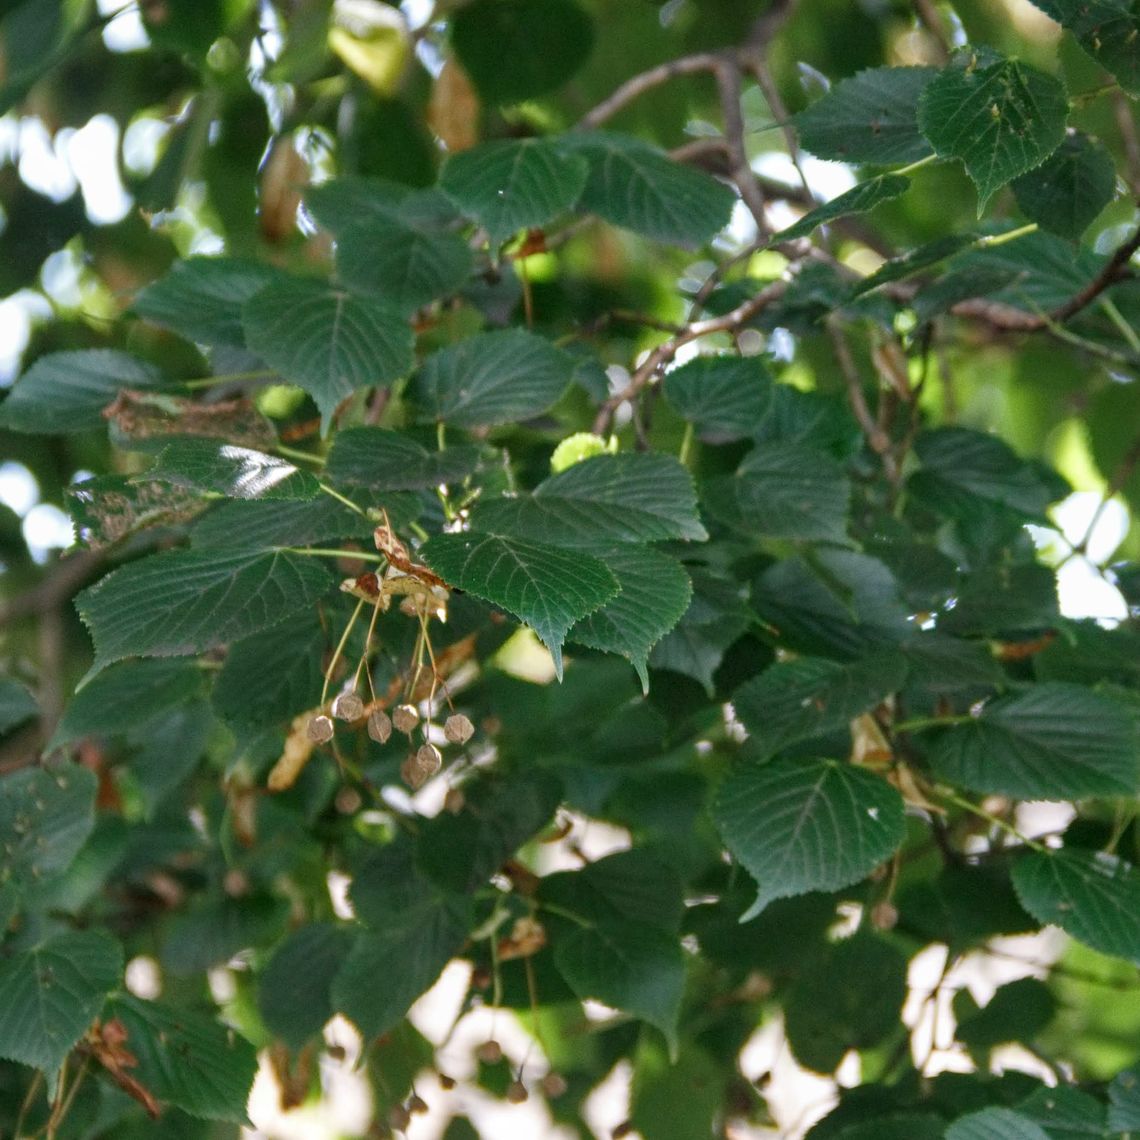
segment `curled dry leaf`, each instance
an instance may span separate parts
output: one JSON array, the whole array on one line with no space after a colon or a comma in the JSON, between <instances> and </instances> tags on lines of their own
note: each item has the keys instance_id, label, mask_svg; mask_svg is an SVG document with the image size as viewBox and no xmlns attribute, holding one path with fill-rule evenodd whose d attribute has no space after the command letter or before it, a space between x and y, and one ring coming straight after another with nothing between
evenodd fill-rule
<instances>
[{"instance_id":1,"label":"curled dry leaf","mask_svg":"<svg viewBox=\"0 0 1140 1140\"><path fill-rule=\"evenodd\" d=\"M312 735L312 725L316 720L321 719L328 721L331 737L331 723L327 717L319 718L311 709L293 718L286 736L282 754L269 774L267 782L268 789L273 792L284 791L293 785L311 756L316 741Z\"/></svg>"}]
</instances>

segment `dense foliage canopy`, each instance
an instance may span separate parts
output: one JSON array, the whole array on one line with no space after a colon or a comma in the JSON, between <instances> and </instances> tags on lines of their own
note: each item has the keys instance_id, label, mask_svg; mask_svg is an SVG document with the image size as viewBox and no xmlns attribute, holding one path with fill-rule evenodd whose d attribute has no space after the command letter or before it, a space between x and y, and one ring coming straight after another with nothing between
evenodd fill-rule
<instances>
[{"instance_id":1,"label":"dense foliage canopy","mask_svg":"<svg viewBox=\"0 0 1140 1140\"><path fill-rule=\"evenodd\" d=\"M1131 0L436 0L138 0L15 0L1 10L0 290L6 319L31 322L0 407L0 486L36 492L0 508L4 679L0 679L0 1134L56 1138L235 1136L250 1112L271 1133L273 1112L248 1106L259 1058L272 1100L313 1113L309 1134L438 1135L472 1137L496 1100L535 1136L802 1136L818 1140L1072 1140L1140 1132L1140 525L1140 227L1140 11ZM321 1125L335 1071L368 1094L357 1125ZM36 536L53 503L71 515L76 541L62 553ZM587 1103L615 1069L629 1093ZM446 973L430 1015L417 1002Z\"/></svg>"}]
</instances>

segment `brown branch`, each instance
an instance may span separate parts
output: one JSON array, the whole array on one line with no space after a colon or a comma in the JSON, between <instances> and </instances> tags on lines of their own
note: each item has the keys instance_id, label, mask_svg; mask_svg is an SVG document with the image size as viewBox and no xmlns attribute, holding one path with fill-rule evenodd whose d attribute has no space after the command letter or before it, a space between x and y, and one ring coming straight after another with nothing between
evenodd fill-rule
<instances>
[{"instance_id":1,"label":"brown branch","mask_svg":"<svg viewBox=\"0 0 1140 1140\"><path fill-rule=\"evenodd\" d=\"M1133 255L1140 247L1140 226L1127 241L1117 248L1099 274L1083 289L1067 302L1053 310L1048 317L1048 321L1060 324L1084 308L1119 279L1126 274L1128 263ZM1042 318L1042 328L1047 324Z\"/></svg>"},{"instance_id":2,"label":"brown branch","mask_svg":"<svg viewBox=\"0 0 1140 1140\"><path fill-rule=\"evenodd\" d=\"M46 578L28 591L0 604L0 627L27 617L35 617L57 608L68 599L97 572L104 559L104 553L100 551L81 551L56 563Z\"/></svg>"},{"instance_id":3,"label":"brown branch","mask_svg":"<svg viewBox=\"0 0 1140 1140\"><path fill-rule=\"evenodd\" d=\"M913 0L913 5L918 20L925 28L933 40L937 52L936 63L947 63L952 53L952 45L937 11L931 0Z\"/></svg>"},{"instance_id":4,"label":"brown branch","mask_svg":"<svg viewBox=\"0 0 1140 1140\"><path fill-rule=\"evenodd\" d=\"M724 136L731 165L730 176L755 221L760 235L771 231L766 216L765 199L748 159L745 142L745 127L741 105L742 87L740 67L735 60L725 57L718 63L715 72L724 125Z\"/></svg>"},{"instance_id":5,"label":"brown branch","mask_svg":"<svg viewBox=\"0 0 1140 1140\"><path fill-rule=\"evenodd\" d=\"M689 324L674 336L655 347L631 376L629 384L620 392L610 397L600 408L594 423L595 434L604 434L609 430L614 413L621 404L634 398L656 378L662 368L672 360L683 346L695 340L718 332L735 331L772 303L784 295L788 286L786 281L775 281L733 310L721 316Z\"/></svg>"},{"instance_id":6,"label":"brown branch","mask_svg":"<svg viewBox=\"0 0 1140 1140\"><path fill-rule=\"evenodd\" d=\"M839 320L834 313L827 317L825 322L841 372L846 382L852 410L869 445L881 458L886 475L892 484L897 480L898 470L892 451L892 444L889 436L871 413L865 398L862 381Z\"/></svg>"},{"instance_id":7,"label":"brown branch","mask_svg":"<svg viewBox=\"0 0 1140 1140\"><path fill-rule=\"evenodd\" d=\"M576 129L586 130L598 127L645 93L679 76L714 72L721 61L721 56L712 52L702 52L668 61L632 77L621 85L608 97L589 111L576 125Z\"/></svg>"}]
</instances>

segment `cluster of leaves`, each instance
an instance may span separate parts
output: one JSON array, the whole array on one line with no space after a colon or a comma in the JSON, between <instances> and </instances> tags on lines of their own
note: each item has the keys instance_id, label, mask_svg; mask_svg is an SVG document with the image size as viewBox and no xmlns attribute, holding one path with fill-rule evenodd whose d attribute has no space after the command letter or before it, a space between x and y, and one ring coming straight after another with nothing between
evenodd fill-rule
<instances>
[{"instance_id":1,"label":"cluster of leaves","mask_svg":"<svg viewBox=\"0 0 1140 1140\"><path fill-rule=\"evenodd\" d=\"M1134 217L1116 182L1140 183L1112 100L1139 94L1140 20L1122 3L1039 3L1067 32L1060 56L958 4L972 43L951 54L938 26L917 25L928 65L882 66L889 25L849 16L877 46L852 62L847 28L761 4L732 4L709 51L715 1L624 17L668 63L627 87L595 66L600 0L474 0L414 34L382 3L370 34L320 4L277 15L286 45L259 82L289 86L296 116L269 143L296 163L257 169L239 136L260 98L240 67L258 26L251 8L149 11L150 55L178 62L177 90L195 92L137 198L153 210L186 202L186 180L203 179L227 251L152 267L108 335L85 328L39 348L0 406L0 430L21 458L50 438L66 469L97 472L66 492L80 548L44 571L16 557L14 616L41 615L40 674L19 661L0 686L0 1058L0 1130L55 1135L210 1135L211 1122L242 1122L260 1048L292 1096L307 1098L324 1027L339 1012L360 1031L380 1128L405 1124L415 1077L435 1052L406 1016L453 958L472 965L464 1004L517 1010L557 1071L549 1112L582 1135L584 1098L622 1057L634 1070L629 1126L650 1137L724 1135L728 1120L769 1121L766 1099L738 1066L755 1028L780 1014L796 1061L826 1074L857 1050L865 1076L810 1133L815 1140L1111 1137L1140 1128L1138 1046L1093 1047L1097 1038L1135 1040L1140 956L1140 578L1135 527L1113 566L1097 566L1130 615L1108 625L1065 617L1033 536L1071 486L1040 454L1042 437L1078 407L1109 498L1140 508ZM1050 925L1077 940L1076 959L1000 987L984 1007L957 995L957 1041L974 1071L928 1079L902 1019L910 960L935 943L954 961ZM362 681L377 707L456 708L478 727L416 798L398 789L408 743L352 714L271 794L266 776L337 690ZM859 166L864 179L827 204L748 169L750 94L778 121L797 80L769 72L769 52L852 73L794 116L791 147ZM8 78L4 106L46 89L93 33L65 4L44 24L29 2L4 17L4 41L39 45ZM700 70L716 76L719 103L696 89L681 118L725 124L700 168L646 140L678 141L667 116L641 125L628 104ZM366 571L446 584L446 624L394 605L358 623L340 581ZM298 128L324 136L334 175L299 191ZM625 829L630 849L593 859L574 845L593 819ZM1047 838L1028 835L1023 803L1067 801L1072 819ZM1087 977L1127 990L1123 1031L1073 981ZM528 1085L489 1052L473 1080L517 1100ZM993 1050L1010 1041L1030 1046L1042 1069L994 1075ZM548 650L552 677L527 678L516 628L528 626ZM430 96L416 101L415 39L446 58ZM124 982L125 960L157 960L161 995ZM1016 371L1049 358L1048 388L1027 401ZM41 699L53 668L78 687L60 711ZM543 850L568 834L577 869L552 871ZM332 905L332 871L349 878L348 908ZM574 128L570 109L618 90ZM395 557L379 526L399 534L415 562ZM232 993L219 1000L206 983L224 967ZM590 1023L588 998L617 1012ZM986 408L1000 390L1015 410Z\"/></svg>"}]
</instances>

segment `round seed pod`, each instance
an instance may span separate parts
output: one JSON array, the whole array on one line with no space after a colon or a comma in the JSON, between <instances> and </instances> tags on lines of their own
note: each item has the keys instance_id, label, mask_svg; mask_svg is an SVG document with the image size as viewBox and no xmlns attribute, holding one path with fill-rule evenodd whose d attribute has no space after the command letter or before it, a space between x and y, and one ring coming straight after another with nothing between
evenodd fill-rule
<instances>
[{"instance_id":1,"label":"round seed pod","mask_svg":"<svg viewBox=\"0 0 1140 1140\"><path fill-rule=\"evenodd\" d=\"M499 1043L495 1040L491 1039L478 1046L475 1052L477 1059L481 1062L487 1064L496 1064L502 1059L502 1049Z\"/></svg>"},{"instance_id":2,"label":"round seed pod","mask_svg":"<svg viewBox=\"0 0 1140 1140\"><path fill-rule=\"evenodd\" d=\"M446 794L444 801L444 810L451 814L455 815L462 811L465 804L465 797L462 791L457 788L450 788Z\"/></svg>"},{"instance_id":3,"label":"round seed pod","mask_svg":"<svg viewBox=\"0 0 1140 1140\"><path fill-rule=\"evenodd\" d=\"M429 1107L426 1101L417 1094L413 1094L407 1102L406 1106L411 1114L425 1114L429 1111Z\"/></svg>"},{"instance_id":4,"label":"round seed pod","mask_svg":"<svg viewBox=\"0 0 1140 1140\"><path fill-rule=\"evenodd\" d=\"M446 1091L450 1091L456 1087L457 1083L456 1079L443 1073L438 1073L439 1086Z\"/></svg>"},{"instance_id":5,"label":"round seed pod","mask_svg":"<svg viewBox=\"0 0 1140 1140\"><path fill-rule=\"evenodd\" d=\"M508 1085L506 1092L506 1099L512 1104L520 1104L526 1102L529 1098L529 1093L525 1085L521 1080L515 1080Z\"/></svg>"},{"instance_id":6,"label":"round seed pod","mask_svg":"<svg viewBox=\"0 0 1140 1140\"><path fill-rule=\"evenodd\" d=\"M382 709L374 709L369 715L367 722L367 732L370 738L377 743L384 744L390 739L393 729L393 723L387 712Z\"/></svg>"},{"instance_id":7,"label":"round seed pod","mask_svg":"<svg viewBox=\"0 0 1140 1140\"><path fill-rule=\"evenodd\" d=\"M331 707L332 716L343 721L354 721L363 716L364 710L363 702L355 692L341 692L334 700Z\"/></svg>"},{"instance_id":8,"label":"round seed pod","mask_svg":"<svg viewBox=\"0 0 1140 1140\"><path fill-rule=\"evenodd\" d=\"M425 774L425 777L433 776L439 771L442 765L442 758L438 749L433 744L422 744L416 753L416 760L417 764Z\"/></svg>"},{"instance_id":9,"label":"round seed pod","mask_svg":"<svg viewBox=\"0 0 1140 1140\"><path fill-rule=\"evenodd\" d=\"M465 744L474 735L474 726L468 717L463 714L452 714L446 719L444 727L444 735L448 742L460 745Z\"/></svg>"},{"instance_id":10,"label":"round seed pod","mask_svg":"<svg viewBox=\"0 0 1140 1140\"><path fill-rule=\"evenodd\" d=\"M400 775L404 783L413 790L418 790L426 781L427 776L423 772L414 753L410 753L401 764Z\"/></svg>"},{"instance_id":11,"label":"round seed pod","mask_svg":"<svg viewBox=\"0 0 1140 1140\"><path fill-rule=\"evenodd\" d=\"M539 1081L544 1094L548 1099L555 1099L563 1095L567 1090L568 1085L564 1077L558 1073L551 1070Z\"/></svg>"},{"instance_id":12,"label":"round seed pod","mask_svg":"<svg viewBox=\"0 0 1140 1140\"><path fill-rule=\"evenodd\" d=\"M308 723L307 730L308 738L316 744L322 744L331 740L334 734L334 727L332 719L328 715L321 714L311 718Z\"/></svg>"},{"instance_id":13,"label":"round seed pod","mask_svg":"<svg viewBox=\"0 0 1140 1140\"><path fill-rule=\"evenodd\" d=\"M411 1113L402 1105L395 1105L388 1111L388 1124L394 1129L398 1131L406 1130L411 1121Z\"/></svg>"},{"instance_id":14,"label":"round seed pod","mask_svg":"<svg viewBox=\"0 0 1140 1140\"><path fill-rule=\"evenodd\" d=\"M410 704L403 704L394 709L391 715L392 723L398 731L410 735L419 722L419 713L415 706Z\"/></svg>"}]
</instances>

